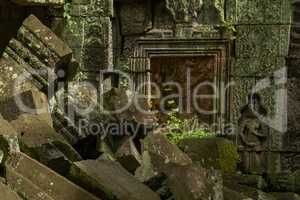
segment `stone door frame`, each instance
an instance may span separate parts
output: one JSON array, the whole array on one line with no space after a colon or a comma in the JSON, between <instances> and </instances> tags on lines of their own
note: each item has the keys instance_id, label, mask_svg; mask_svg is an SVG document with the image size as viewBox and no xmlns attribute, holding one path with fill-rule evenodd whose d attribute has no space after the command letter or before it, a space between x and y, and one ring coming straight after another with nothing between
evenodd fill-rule
<instances>
[{"instance_id":1,"label":"stone door frame","mask_svg":"<svg viewBox=\"0 0 300 200\"><path fill-rule=\"evenodd\" d=\"M217 112L214 116L214 122L217 126L219 131L222 123L230 120L230 113L229 113L231 105L231 93L230 88L225 92L222 88L222 83L225 87L230 81L230 40L222 39L179 39L175 38L167 39L150 39L146 38L137 40L132 56L129 59L129 69L131 77L133 81L134 88L142 84L144 85L139 92L146 95L150 98L151 96L151 58L156 57L201 57L208 56L212 57L216 60L215 73L217 87L220 98L216 101L214 101L214 106L217 110Z\"/></svg>"}]
</instances>

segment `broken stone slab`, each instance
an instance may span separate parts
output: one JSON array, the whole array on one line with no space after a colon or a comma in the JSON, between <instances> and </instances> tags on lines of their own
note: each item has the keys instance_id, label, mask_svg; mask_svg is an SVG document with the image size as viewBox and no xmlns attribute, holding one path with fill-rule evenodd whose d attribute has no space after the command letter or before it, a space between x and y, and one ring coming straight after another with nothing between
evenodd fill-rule
<instances>
[{"instance_id":1,"label":"broken stone slab","mask_svg":"<svg viewBox=\"0 0 300 200\"><path fill-rule=\"evenodd\" d=\"M159 132L154 133L150 134L142 141L142 160L141 165L135 172L135 176L139 181L143 182L147 182L158 175L165 172L168 168L168 164L188 165L192 164L192 160L184 153L174 144L169 141L165 135Z\"/></svg>"},{"instance_id":2,"label":"broken stone slab","mask_svg":"<svg viewBox=\"0 0 300 200\"><path fill-rule=\"evenodd\" d=\"M25 19L22 25L17 34L17 39L18 39L32 49L33 52L39 57L44 59L48 66L53 67L58 67L63 64L66 64L70 62L72 57L72 50L60 39L56 36L52 30L43 24L38 18L33 15L31 15Z\"/></svg>"},{"instance_id":3,"label":"broken stone slab","mask_svg":"<svg viewBox=\"0 0 300 200\"><path fill-rule=\"evenodd\" d=\"M15 80L18 77L24 77L26 71L26 76L30 75L32 84L39 88L43 87L47 88L56 77L55 70L68 68L72 57L72 50L61 40L46 26L39 21L34 15L31 15L25 19L22 25L18 31L15 38L12 38L9 42L3 53L3 58L9 62L9 69L12 76L8 78ZM7 82L3 82L2 87L7 87L12 91L13 84L6 86Z\"/></svg>"},{"instance_id":4,"label":"broken stone slab","mask_svg":"<svg viewBox=\"0 0 300 200\"><path fill-rule=\"evenodd\" d=\"M118 149L115 155L116 160L126 169L130 172L135 172L135 171L141 164L142 160L141 156L136 147L131 137L126 137L124 140L124 141Z\"/></svg>"},{"instance_id":5,"label":"broken stone slab","mask_svg":"<svg viewBox=\"0 0 300 200\"><path fill-rule=\"evenodd\" d=\"M9 122L3 119L1 115L0 118L0 151L2 152L1 155L0 164L4 163L9 154L15 152L19 152L20 150L18 138L18 134L14 128L9 124Z\"/></svg>"},{"instance_id":6,"label":"broken stone slab","mask_svg":"<svg viewBox=\"0 0 300 200\"><path fill-rule=\"evenodd\" d=\"M56 108L52 110L53 127L57 130L57 132L61 134L71 145L75 145L82 137L82 133L83 131L79 128L81 127L76 126L70 118L69 116L68 116L61 110L56 107Z\"/></svg>"},{"instance_id":7,"label":"broken stone slab","mask_svg":"<svg viewBox=\"0 0 300 200\"><path fill-rule=\"evenodd\" d=\"M12 189L0 182L0 189L1 199L6 200L21 200L21 199Z\"/></svg>"},{"instance_id":8,"label":"broken stone slab","mask_svg":"<svg viewBox=\"0 0 300 200\"><path fill-rule=\"evenodd\" d=\"M147 182L151 181L151 180L156 178L160 173L154 170L154 168L152 162L151 157L148 151L144 151L142 155L142 161L141 165L135 172L135 177L141 182Z\"/></svg>"},{"instance_id":9,"label":"broken stone slab","mask_svg":"<svg viewBox=\"0 0 300 200\"><path fill-rule=\"evenodd\" d=\"M26 113L31 114L38 115L39 119L41 119L48 123L51 126L53 126L52 123L51 113L50 115L49 110L48 100L45 94L37 90L28 90L15 95L15 96L8 97L3 99L0 103L0 112L4 119L8 120L9 121L16 120L19 116L20 115Z\"/></svg>"},{"instance_id":10,"label":"broken stone slab","mask_svg":"<svg viewBox=\"0 0 300 200\"><path fill-rule=\"evenodd\" d=\"M15 89L17 88L21 91L29 90L35 88L35 89L39 86L41 86L37 84L35 86L31 80L26 80L23 82L16 85L16 81L18 77L22 74L27 75L25 76L30 76L29 72L27 72L23 65L20 65L14 61L9 58L8 56L4 51L2 59L1 57L0 60L0 67L1 65L0 72L0 98L1 100L11 96L15 96ZM33 82L36 83L38 82Z\"/></svg>"},{"instance_id":11,"label":"broken stone slab","mask_svg":"<svg viewBox=\"0 0 300 200\"><path fill-rule=\"evenodd\" d=\"M202 138L200 139L196 138L192 138L184 139L179 142L179 147L195 162L201 162L202 166L206 168L212 168L221 170L224 173L235 173L236 171L237 164L239 161L239 155L236 146L230 141L226 139L222 138L214 137L209 138Z\"/></svg>"},{"instance_id":12,"label":"broken stone slab","mask_svg":"<svg viewBox=\"0 0 300 200\"><path fill-rule=\"evenodd\" d=\"M117 120L121 122L124 121L131 121L136 123L139 124L149 125L155 123L157 119L156 119L154 115L146 114L145 113L140 111L140 109L142 109L146 111L148 110L149 106L146 99L134 99L137 98L133 94L129 94L129 92L121 88L112 88L112 89L104 93L101 97L103 100L103 107L106 111L110 111L114 112L113 115Z\"/></svg>"},{"instance_id":13,"label":"broken stone slab","mask_svg":"<svg viewBox=\"0 0 300 200\"><path fill-rule=\"evenodd\" d=\"M18 119L11 122L12 126L17 130L21 148L22 152L23 152L61 174L66 174L73 162L81 160L81 156L74 150L72 146L67 143L61 135L57 134L53 128L49 126L46 122L33 115L22 114L24 115L20 115Z\"/></svg>"},{"instance_id":14,"label":"broken stone slab","mask_svg":"<svg viewBox=\"0 0 300 200\"><path fill-rule=\"evenodd\" d=\"M222 177L220 172L213 170L206 169L200 166L200 164L194 164L183 166L173 164L168 166L168 170L165 172L168 178L167 183L170 188L172 193L173 193L176 200L187 200L185 199L194 200L210 199L213 200L223 200L223 190Z\"/></svg>"},{"instance_id":15,"label":"broken stone slab","mask_svg":"<svg viewBox=\"0 0 300 200\"><path fill-rule=\"evenodd\" d=\"M22 199L39 200L55 200L49 196L49 195L36 185L34 184L28 179L24 177L20 174L13 171L7 170L6 173L6 177L9 177L9 187L10 187L19 194L20 197L22 197Z\"/></svg>"},{"instance_id":16,"label":"broken stone slab","mask_svg":"<svg viewBox=\"0 0 300 200\"><path fill-rule=\"evenodd\" d=\"M12 0L12 2L13 2L20 5L25 6L37 6L35 5L42 6L63 6L64 4L64 0Z\"/></svg>"},{"instance_id":17,"label":"broken stone slab","mask_svg":"<svg viewBox=\"0 0 300 200\"><path fill-rule=\"evenodd\" d=\"M147 151L151 160L151 163L155 172L163 172L167 164L172 164L170 163L181 165L187 165L192 164L192 160L190 159L188 155L183 152L174 144L170 142L164 134L160 133L155 133L157 134L149 134L142 142L142 152L143 152Z\"/></svg>"},{"instance_id":18,"label":"broken stone slab","mask_svg":"<svg viewBox=\"0 0 300 200\"><path fill-rule=\"evenodd\" d=\"M23 153L13 153L7 160L5 164L6 178L8 185L20 194L27 199L34 200L64 200L68 199L77 200L99 200L99 199L55 172Z\"/></svg>"},{"instance_id":19,"label":"broken stone slab","mask_svg":"<svg viewBox=\"0 0 300 200\"><path fill-rule=\"evenodd\" d=\"M159 196L146 186L141 183L136 179L125 169L118 163L113 161L105 160L87 160L83 161L74 163L70 172L70 176L72 180L83 187L88 188L90 192L92 192L103 199L114 199L116 198L122 200L142 200L140 199L149 200L160 200Z\"/></svg>"}]
</instances>

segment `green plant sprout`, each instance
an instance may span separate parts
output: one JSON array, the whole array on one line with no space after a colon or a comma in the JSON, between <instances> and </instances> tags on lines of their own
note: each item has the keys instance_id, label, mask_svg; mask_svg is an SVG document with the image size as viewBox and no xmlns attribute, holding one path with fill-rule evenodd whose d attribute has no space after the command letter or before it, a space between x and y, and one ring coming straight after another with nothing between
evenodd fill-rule
<instances>
[{"instance_id":1,"label":"green plant sprout","mask_svg":"<svg viewBox=\"0 0 300 200\"><path fill-rule=\"evenodd\" d=\"M175 112L170 112L168 115L169 118L167 122L167 126L169 131L166 135L170 141L176 144L178 144L181 140L189 138L199 138L212 137L214 134L209 131L208 129L194 128L190 122L194 120L181 119L177 117Z\"/></svg>"}]
</instances>

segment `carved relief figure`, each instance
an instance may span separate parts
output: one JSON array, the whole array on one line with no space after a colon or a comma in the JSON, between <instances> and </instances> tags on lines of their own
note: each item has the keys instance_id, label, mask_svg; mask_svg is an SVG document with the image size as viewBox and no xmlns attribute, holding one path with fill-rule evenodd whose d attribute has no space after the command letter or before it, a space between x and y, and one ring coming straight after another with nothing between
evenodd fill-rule
<instances>
[{"instance_id":1,"label":"carved relief figure","mask_svg":"<svg viewBox=\"0 0 300 200\"><path fill-rule=\"evenodd\" d=\"M239 120L239 149L241 152L242 161L241 170L246 173L257 174L261 174L266 172L266 143L268 134L268 130L266 126L259 121L257 114L265 116L267 113L261 104L260 96L257 93L249 95L248 104L242 108L241 113L241 117Z\"/></svg>"}]
</instances>

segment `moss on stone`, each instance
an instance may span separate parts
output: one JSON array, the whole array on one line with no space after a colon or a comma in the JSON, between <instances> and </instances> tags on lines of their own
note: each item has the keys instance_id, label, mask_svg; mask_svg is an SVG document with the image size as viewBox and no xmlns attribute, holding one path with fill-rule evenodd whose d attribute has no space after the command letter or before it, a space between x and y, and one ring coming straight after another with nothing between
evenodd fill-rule
<instances>
[{"instance_id":1,"label":"moss on stone","mask_svg":"<svg viewBox=\"0 0 300 200\"><path fill-rule=\"evenodd\" d=\"M220 156L219 161L222 172L233 173L235 172L236 168L236 164L239 159L239 154L238 154L236 146L231 142L227 140L219 140L217 143L218 151Z\"/></svg>"},{"instance_id":2,"label":"moss on stone","mask_svg":"<svg viewBox=\"0 0 300 200\"><path fill-rule=\"evenodd\" d=\"M236 169L237 163L239 160L239 155L236 146L230 141L222 138L214 137L208 138L194 138L184 139L179 142L179 147L186 153L187 153L194 162L200 162L206 168L213 168L218 169L222 171L222 173L234 173Z\"/></svg>"}]
</instances>

